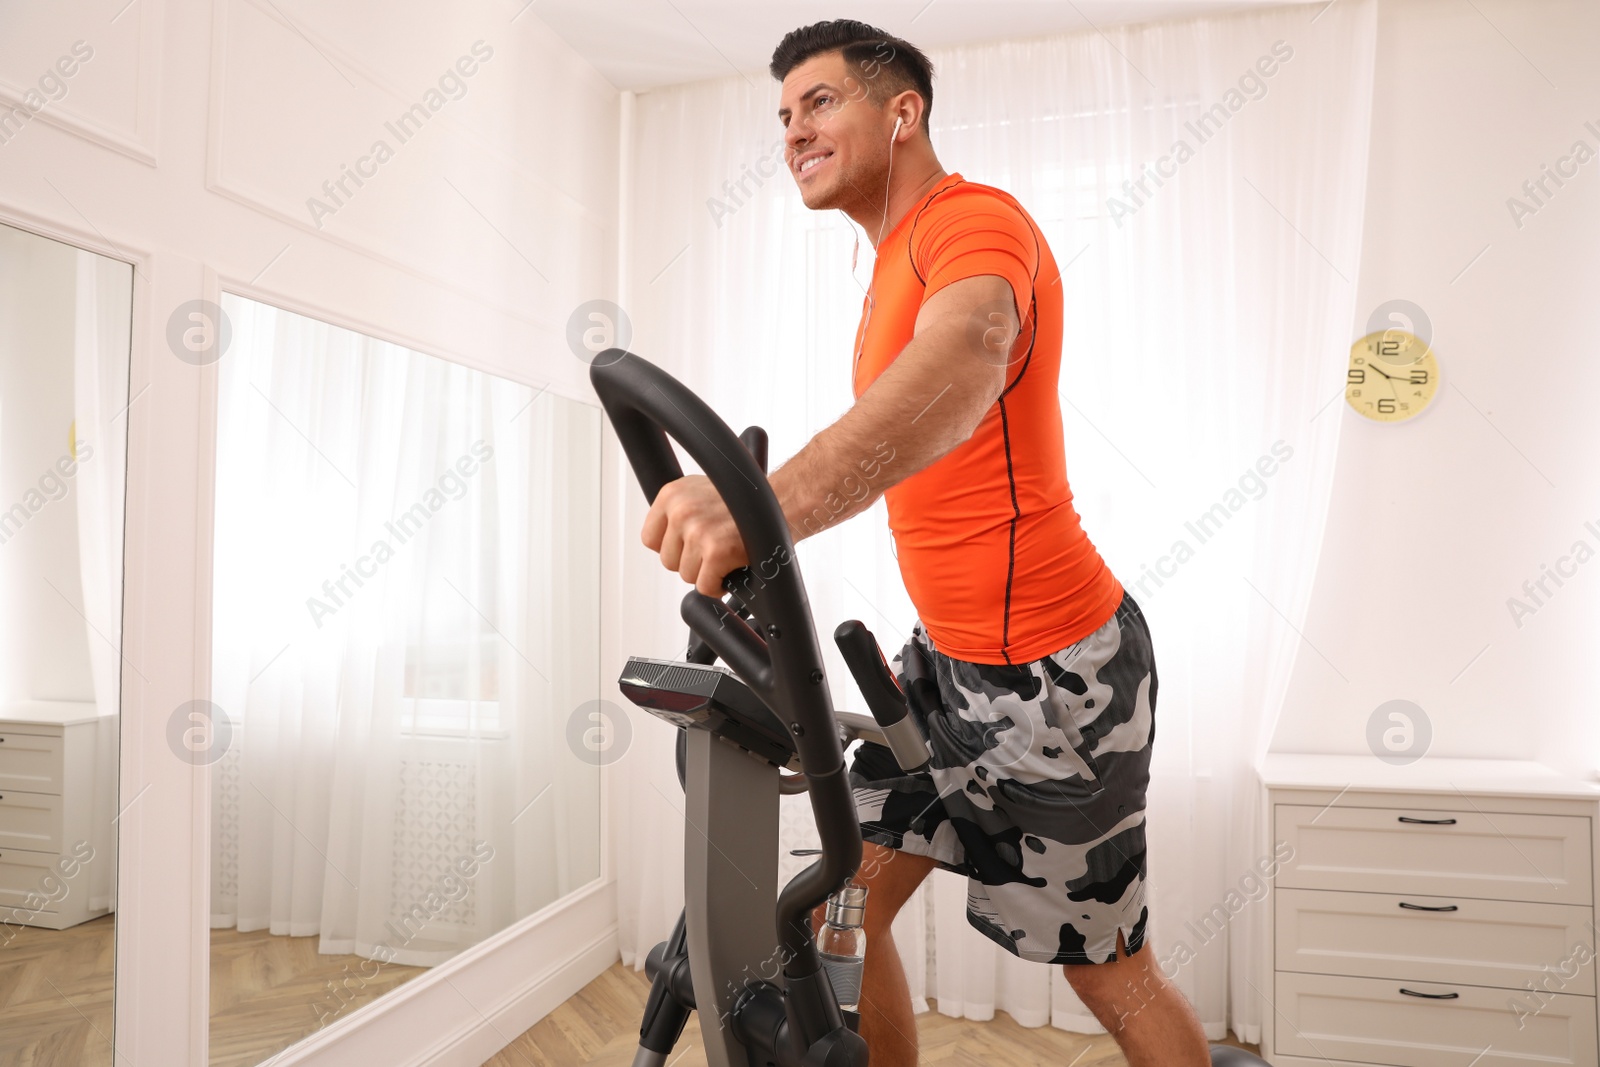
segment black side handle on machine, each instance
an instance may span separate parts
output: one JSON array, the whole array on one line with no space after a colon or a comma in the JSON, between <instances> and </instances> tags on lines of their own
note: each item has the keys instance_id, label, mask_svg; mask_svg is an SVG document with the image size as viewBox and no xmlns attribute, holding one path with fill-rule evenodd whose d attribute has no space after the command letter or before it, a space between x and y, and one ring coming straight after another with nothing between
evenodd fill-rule
<instances>
[{"instance_id":1,"label":"black side handle on machine","mask_svg":"<svg viewBox=\"0 0 1600 1067\"><path fill-rule=\"evenodd\" d=\"M738 437L764 474L768 471L769 440L765 430L759 426L752 425L746 428ZM691 628L688 647L684 657L686 662L708 665L714 662L718 654ZM723 601L745 621L750 620L750 612L735 597L730 596L731 603ZM680 785L682 781L682 757L680 753ZM683 747L684 736L680 734L679 749Z\"/></svg>"},{"instance_id":2,"label":"black side handle on machine","mask_svg":"<svg viewBox=\"0 0 1600 1067\"><path fill-rule=\"evenodd\" d=\"M930 752L927 741L910 710L908 699L883 657L880 647L873 634L859 620L849 620L839 625L834 634L835 640L890 748L900 766L908 772L921 771L930 761Z\"/></svg>"},{"instance_id":3,"label":"black side handle on machine","mask_svg":"<svg viewBox=\"0 0 1600 1067\"><path fill-rule=\"evenodd\" d=\"M820 972L820 959L810 927L810 911L845 883L861 864L862 840L812 618L785 517L754 454L698 396L660 368L625 350L612 348L593 357L590 378L648 500L653 502L661 488L684 473L670 442L676 441L705 473L720 494L740 531L751 565L729 574L722 585L749 610L754 624L728 625L732 613L721 601L692 591L684 602L684 618L711 650L723 658L786 724L800 753L823 855L783 887L778 903L777 923L792 989Z\"/></svg>"}]
</instances>

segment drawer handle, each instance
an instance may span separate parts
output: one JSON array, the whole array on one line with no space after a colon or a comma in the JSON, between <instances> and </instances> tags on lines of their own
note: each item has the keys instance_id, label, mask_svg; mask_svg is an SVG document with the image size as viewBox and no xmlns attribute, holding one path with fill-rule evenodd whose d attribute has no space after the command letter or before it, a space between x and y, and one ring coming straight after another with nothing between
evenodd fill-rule
<instances>
[{"instance_id":1,"label":"drawer handle","mask_svg":"<svg viewBox=\"0 0 1600 1067\"><path fill-rule=\"evenodd\" d=\"M1432 994L1414 991L1400 987L1399 992L1405 995L1421 998L1441 1000L1456 999L1460 997L1459 992L1454 992L1439 994Z\"/></svg>"},{"instance_id":2,"label":"drawer handle","mask_svg":"<svg viewBox=\"0 0 1600 1067\"><path fill-rule=\"evenodd\" d=\"M1454 825L1458 821L1454 818L1436 819L1420 819L1404 816L1400 816L1398 821L1402 823L1425 825Z\"/></svg>"},{"instance_id":3,"label":"drawer handle","mask_svg":"<svg viewBox=\"0 0 1600 1067\"><path fill-rule=\"evenodd\" d=\"M1400 902L1399 907L1403 909L1431 912L1453 912L1459 910L1458 906L1454 905L1438 906L1430 906L1418 905L1406 902Z\"/></svg>"}]
</instances>

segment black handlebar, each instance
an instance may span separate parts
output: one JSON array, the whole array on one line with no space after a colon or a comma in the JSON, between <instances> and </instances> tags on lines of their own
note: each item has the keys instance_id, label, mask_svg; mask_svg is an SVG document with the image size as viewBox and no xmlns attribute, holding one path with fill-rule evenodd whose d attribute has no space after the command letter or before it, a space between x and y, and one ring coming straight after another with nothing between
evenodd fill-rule
<instances>
[{"instance_id":1,"label":"black handlebar","mask_svg":"<svg viewBox=\"0 0 1600 1067\"><path fill-rule=\"evenodd\" d=\"M739 439L764 474L768 468L768 436L763 428L753 425L748 427L739 435ZM684 656L686 662L708 665L714 662L717 657L715 652L699 635L695 629L691 627L689 643ZM730 608L741 618L747 620L750 616L748 610L734 596ZM680 747L683 740L680 736Z\"/></svg>"},{"instance_id":2,"label":"black handlebar","mask_svg":"<svg viewBox=\"0 0 1600 1067\"><path fill-rule=\"evenodd\" d=\"M897 681L884 659L880 647L869 630L858 620L850 620L839 625L835 632L835 640L863 695L875 720L883 727L891 727L907 716L906 699Z\"/></svg>"},{"instance_id":3,"label":"black handlebar","mask_svg":"<svg viewBox=\"0 0 1600 1067\"><path fill-rule=\"evenodd\" d=\"M752 425L747 427L739 436L740 440L755 461L762 472L766 473L768 469L769 440L766 431L759 426Z\"/></svg>"},{"instance_id":4,"label":"black handlebar","mask_svg":"<svg viewBox=\"0 0 1600 1067\"><path fill-rule=\"evenodd\" d=\"M931 752L922 729L912 714L908 697L885 660L878 642L864 624L857 620L848 620L835 629L835 640L868 705L874 719L880 727L884 741L904 770L915 774L929 765ZM926 678L926 666L920 653L914 650L906 666L907 681L914 684Z\"/></svg>"},{"instance_id":5,"label":"black handlebar","mask_svg":"<svg viewBox=\"0 0 1600 1067\"><path fill-rule=\"evenodd\" d=\"M861 863L862 841L812 617L787 523L764 473L766 435L747 432L748 446L698 396L660 368L625 350L611 348L594 357L590 378L649 502L683 473L670 441L677 441L716 487L739 529L751 565L729 574L722 585L750 612L754 626L742 622L720 601L691 590L681 612L697 635L766 701L792 734L802 762L823 854L784 887L778 902L778 935L786 955L785 976L804 979L821 969L810 925L810 911L849 880Z\"/></svg>"}]
</instances>

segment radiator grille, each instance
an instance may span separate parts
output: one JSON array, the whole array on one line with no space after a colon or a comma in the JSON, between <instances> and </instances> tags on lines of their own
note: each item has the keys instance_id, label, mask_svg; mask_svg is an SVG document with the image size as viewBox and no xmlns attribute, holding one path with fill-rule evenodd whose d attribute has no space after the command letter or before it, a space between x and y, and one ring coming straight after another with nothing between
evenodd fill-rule
<instances>
[{"instance_id":1,"label":"radiator grille","mask_svg":"<svg viewBox=\"0 0 1600 1067\"><path fill-rule=\"evenodd\" d=\"M213 892L215 899L211 909L214 914L234 912L237 906L239 876L241 753L240 737L236 731L233 741L214 768Z\"/></svg>"},{"instance_id":2,"label":"radiator grille","mask_svg":"<svg viewBox=\"0 0 1600 1067\"><path fill-rule=\"evenodd\" d=\"M390 917L398 919L416 906L426 907L430 895L440 900L440 885L460 858L472 852L478 819L476 810L477 778L476 767L467 761L436 759L402 759L399 766L393 844L393 880ZM468 888L464 896L436 911L429 909L433 922L470 926L476 919L476 889L474 881L464 879Z\"/></svg>"}]
</instances>

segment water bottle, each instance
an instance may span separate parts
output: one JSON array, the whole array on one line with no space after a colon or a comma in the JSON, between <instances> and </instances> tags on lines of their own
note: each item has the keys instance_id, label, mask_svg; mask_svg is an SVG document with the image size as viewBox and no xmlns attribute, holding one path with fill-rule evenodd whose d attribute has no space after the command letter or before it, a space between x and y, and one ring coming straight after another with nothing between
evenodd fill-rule
<instances>
[{"instance_id":1,"label":"water bottle","mask_svg":"<svg viewBox=\"0 0 1600 1067\"><path fill-rule=\"evenodd\" d=\"M820 932L818 945L822 963L841 1009L845 1011L857 1011L860 999L866 942L863 924L867 887L852 883L848 883L828 899L825 922Z\"/></svg>"}]
</instances>

